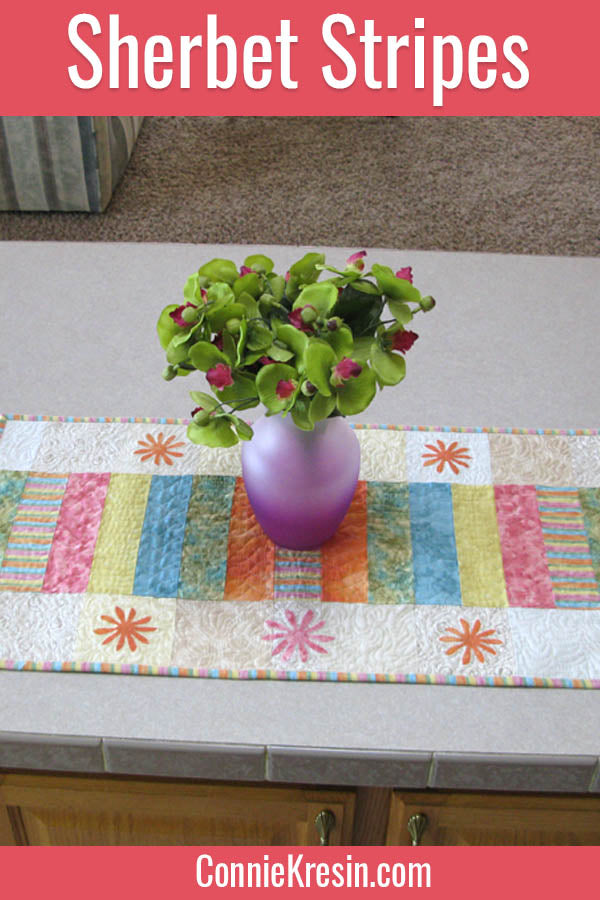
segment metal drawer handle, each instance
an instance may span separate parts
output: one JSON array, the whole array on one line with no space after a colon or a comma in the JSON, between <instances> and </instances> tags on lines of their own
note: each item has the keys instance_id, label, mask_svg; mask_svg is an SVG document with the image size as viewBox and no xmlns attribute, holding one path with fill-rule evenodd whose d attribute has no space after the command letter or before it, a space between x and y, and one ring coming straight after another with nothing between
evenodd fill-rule
<instances>
[{"instance_id":1,"label":"metal drawer handle","mask_svg":"<svg viewBox=\"0 0 600 900\"><path fill-rule=\"evenodd\" d=\"M421 813L417 813L408 818L407 827L412 842L412 846L419 846L428 823L427 816Z\"/></svg>"},{"instance_id":2,"label":"metal drawer handle","mask_svg":"<svg viewBox=\"0 0 600 900\"><path fill-rule=\"evenodd\" d=\"M331 833L335 827L336 823L336 819L334 814L330 809L325 809L318 813L315 819L315 826L319 835L319 846L328 846Z\"/></svg>"}]
</instances>

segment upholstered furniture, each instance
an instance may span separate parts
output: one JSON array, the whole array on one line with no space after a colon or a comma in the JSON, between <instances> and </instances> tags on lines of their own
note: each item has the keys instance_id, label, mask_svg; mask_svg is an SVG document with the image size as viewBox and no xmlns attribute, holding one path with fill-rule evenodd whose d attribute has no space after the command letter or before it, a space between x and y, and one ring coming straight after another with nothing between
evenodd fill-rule
<instances>
[{"instance_id":1,"label":"upholstered furniture","mask_svg":"<svg viewBox=\"0 0 600 900\"><path fill-rule=\"evenodd\" d=\"M143 120L141 116L2 116L0 120L0 210L42 211L47 210L101 212L107 207L115 188L127 165Z\"/></svg>"}]
</instances>

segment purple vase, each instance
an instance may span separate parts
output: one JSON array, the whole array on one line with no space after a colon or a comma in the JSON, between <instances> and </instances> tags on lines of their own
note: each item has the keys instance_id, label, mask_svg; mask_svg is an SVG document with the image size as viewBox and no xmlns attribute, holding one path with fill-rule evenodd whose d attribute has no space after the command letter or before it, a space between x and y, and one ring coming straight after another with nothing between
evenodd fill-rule
<instances>
[{"instance_id":1,"label":"purple vase","mask_svg":"<svg viewBox=\"0 0 600 900\"><path fill-rule=\"evenodd\" d=\"M360 464L360 443L344 417L329 418L317 424L313 431L305 431L294 425L291 415L262 417L253 424L254 437L242 445L242 470L249 501L259 523L267 535L277 544L285 548L306 550L318 547L333 535L345 516L357 486Z\"/></svg>"}]
</instances>

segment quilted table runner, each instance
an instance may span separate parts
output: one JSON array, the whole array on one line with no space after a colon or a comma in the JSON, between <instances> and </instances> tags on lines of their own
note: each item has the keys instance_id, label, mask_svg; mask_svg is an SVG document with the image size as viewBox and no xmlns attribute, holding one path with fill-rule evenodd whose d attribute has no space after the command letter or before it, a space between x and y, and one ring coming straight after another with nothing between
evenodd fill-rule
<instances>
[{"instance_id":1,"label":"quilted table runner","mask_svg":"<svg viewBox=\"0 0 600 900\"><path fill-rule=\"evenodd\" d=\"M362 447L361 479L349 511L337 534L316 552L289 551L274 545L255 522L241 479L239 447L215 450L187 443L183 420L0 417L0 668L216 677L599 688L600 684L600 440L599 432L354 426Z\"/></svg>"}]
</instances>

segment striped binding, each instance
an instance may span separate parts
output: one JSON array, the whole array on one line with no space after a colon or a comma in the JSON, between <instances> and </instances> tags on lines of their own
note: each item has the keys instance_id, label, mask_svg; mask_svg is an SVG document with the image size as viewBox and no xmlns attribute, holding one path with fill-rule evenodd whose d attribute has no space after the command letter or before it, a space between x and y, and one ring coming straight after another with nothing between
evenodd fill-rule
<instances>
[{"instance_id":1,"label":"striped binding","mask_svg":"<svg viewBox=\"0 0 600 900\"><path fill-rule=\"evenodd\" d=\"M475 426L424 426L380 424L349 423L354 430L376 430L463 433L492 434L516 434L580 436L591 436L600 435L600 429L558 429L506 428ZM191 420L187 418L155 417L110 417L106 416L94 417L62 416L11 414L4 414L3 418L8 421L40 421L98 423L131 423L182 425L188 425Z\"/></svg>"},{"instance_id":2,"label":"striped binding","mask_svg":"<svg viewBox=\"0 0 600 900\"><path fill-rule=\"evenodd\" d=\"M217 669L91 662L57 661L38 662L27 660L0 659L0 669L20 671L87 672L91 673L188 677L216 679L249 680L284 680L314 682L328 682L410 684L427 684L465 686L600 689L600 679L580 679L513 676L497 676L431 675L416 673L394 673L390 674L268 669Z\"/></svg>"}]
</instances>

